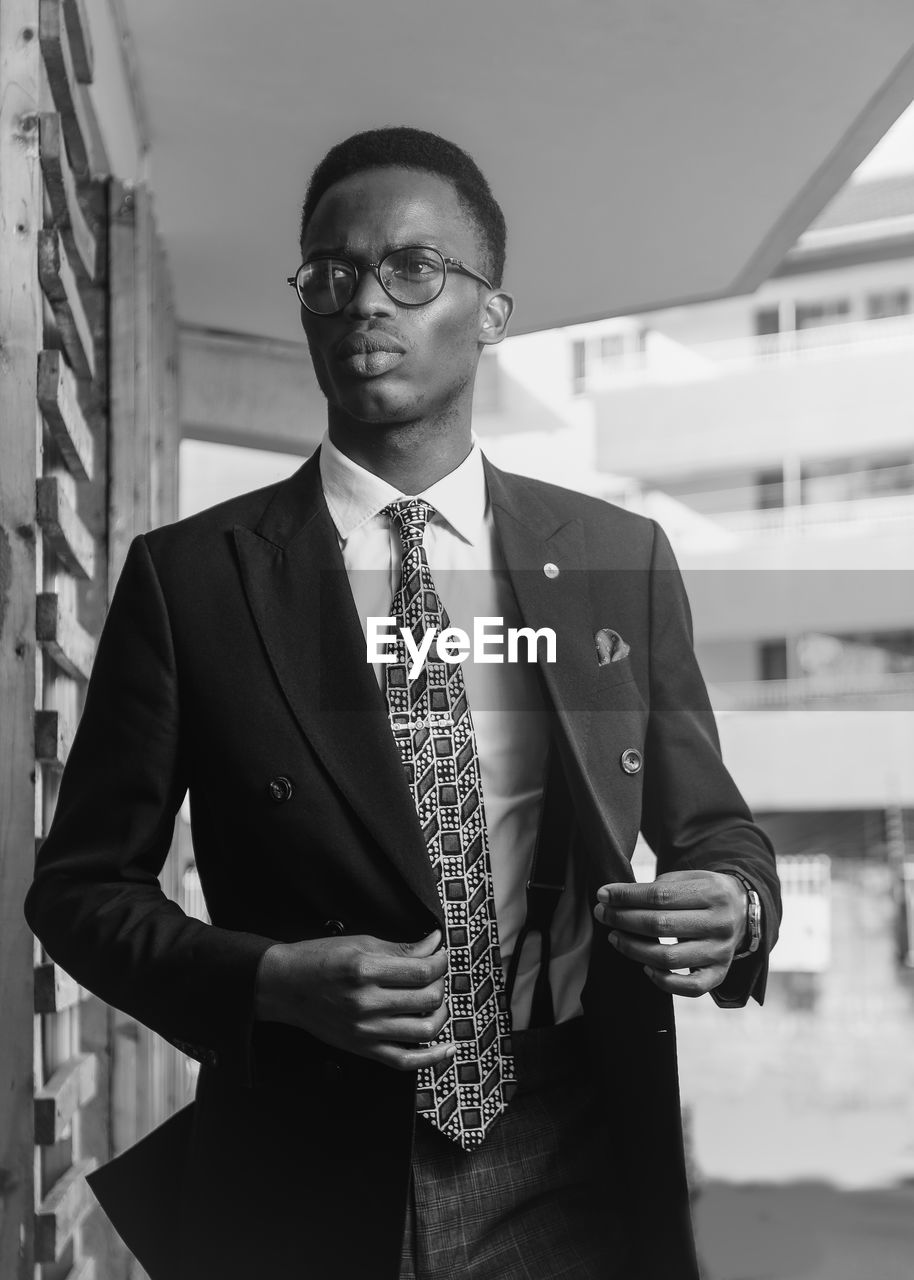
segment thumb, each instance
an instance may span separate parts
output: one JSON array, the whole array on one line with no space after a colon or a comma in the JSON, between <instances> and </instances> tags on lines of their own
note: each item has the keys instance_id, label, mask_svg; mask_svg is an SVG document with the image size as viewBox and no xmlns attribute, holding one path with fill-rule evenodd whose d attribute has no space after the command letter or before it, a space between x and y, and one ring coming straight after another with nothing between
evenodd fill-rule
<instances>
[{"instance_id":1,"label":"thumb","mask_svg":"<svg viewBox=\"0 0 914 1280\"><path fill-rule=\"evenodd\" d=\"M402 949L406 954L418 957L425 957L434 954L438 949L442 940L442 931L437 928L424 938L416 942L400 944Z\"/></svg>"}]
</instances>

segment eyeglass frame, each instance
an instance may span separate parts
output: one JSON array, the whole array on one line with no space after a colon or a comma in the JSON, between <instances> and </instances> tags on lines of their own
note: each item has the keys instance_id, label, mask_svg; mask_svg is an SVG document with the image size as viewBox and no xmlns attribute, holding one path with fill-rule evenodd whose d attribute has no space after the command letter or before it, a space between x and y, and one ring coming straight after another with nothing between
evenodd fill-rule
<instances>
[{"instance_id":1,"label":"eyeglass frame","mask_svg":"<svg viewBox=\"0 0 914 1280\"><path fill-rule=\"evenodd\" d=\"M490 289L496 288L486 277L459 259L445 255L433 245L403 245L391 250L376 263L367 262L361 268L355 260L341 254L320 254L303 262L293 276L287 277L287 284L295 289L300 302L310 314L325 317L337 315L352 301L358 289L363 271L373 270L380 286L384 292L396 305L413 308L427 305L441 296L446 285L449 268L463 273L477 280ZM444 264L444 268L440 289L431 297L420 302L406 302L393 296L381 278L380 268L389 257L397 253L417 249L425 249L437 254ZM324 261L344 262L354 270L355 282L352 295L342 306L333 311L314 311L305 301L298 288L298 277L305 266Z\"/></svg>"}]
</instances>

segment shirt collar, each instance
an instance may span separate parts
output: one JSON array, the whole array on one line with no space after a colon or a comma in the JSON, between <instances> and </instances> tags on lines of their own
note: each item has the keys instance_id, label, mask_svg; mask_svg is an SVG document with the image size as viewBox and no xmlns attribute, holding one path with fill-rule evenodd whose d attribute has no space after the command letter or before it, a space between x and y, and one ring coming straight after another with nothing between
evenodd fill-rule
<instances>
[{"instance_id":1,"label":"shirt collar","mask_svg":"<svg viewBox=\"0 0 914 1280\"><path fill-rule=\"evenodd\" d=\"M474 433L470 453L457 467L418 495L407 495L352 460L333 445L326 430L320 444L319 466L323 490L332 519L343 542L360 526L378 514L388 503L403 497L420 496L427 500L462 539L474 546L483 532L487 506L487 495L482 453Z\"/></svg>"}]
</instances>

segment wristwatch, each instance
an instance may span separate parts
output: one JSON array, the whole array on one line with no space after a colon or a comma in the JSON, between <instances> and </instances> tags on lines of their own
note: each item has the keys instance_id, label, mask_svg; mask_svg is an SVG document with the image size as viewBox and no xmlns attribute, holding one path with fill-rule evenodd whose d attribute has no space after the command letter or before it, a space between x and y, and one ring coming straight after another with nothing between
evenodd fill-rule
<instances>
[{"instance_id":1,"label":"wristwatch","mask_svg":"<svg viewBox=\"0 0 914 1280\"><path fill-rule=\"evenodd\" d=\"M736 872L731 872L741 883L747 892L747 902L746 923L743 937L744 949L734 954L734 959L740 959L750 955L758 950L761 940L761 902L757 892L746 878Z\"/></svg>"}]
</instances>

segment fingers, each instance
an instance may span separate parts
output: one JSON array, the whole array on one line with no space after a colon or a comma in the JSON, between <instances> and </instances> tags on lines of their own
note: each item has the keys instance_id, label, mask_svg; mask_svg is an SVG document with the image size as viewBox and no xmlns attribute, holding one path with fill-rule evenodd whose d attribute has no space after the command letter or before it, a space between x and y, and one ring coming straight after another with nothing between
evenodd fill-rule
<instances>
[{"instance_id":1,"label":"fingers","mask_svg":"<svg viewBox=\"0 0 914 1280\"><path fill-rule=\"evenodd\" d=\"M720 985L726 975L728 965L714 965L704 968L699 968L687 974L670 973L645 967L645 974L656 986L673 994L692 998L696 998L712 990Z\"/></svg>"},{"instance_id":2,"label":"fingers","mask_svg":"<svg viewBox=\"0 0 914 1280\"><path fill-rule=\"evenodd\" d=\"M448 961L446 949L440 946L442 937L440 930L435 930L425 938L415 943L382 943L378 940L370 940L379 943L377 949L364 954L361 977L382 987L423 989L428 987L443 977L447 970Z\"/></svg>"},{"instance_id":3,"label":"fingers","mask_svg":"<svg viewBox=\"0 0 914 1280\"><path fill-rule=\"evenodd\" d=\"M622 909L599 903L594 912L595 918L610 928L617 928L629 933L655 939L662 937L692 938L713 937L719 932L722 938L726 930L726 921L718 918L710 911L686 911L666 910L660 911L630 908Z\"/></svg>"},{"instance_id":4,"label":"fingers","mask_svg":"<svg viewBox=\"0 0 914 1280\"><path fill-rule=\"evenodd\" d=\"M699 969L715 965L725 965L729 963L729 953L725 947L716 945L713 941L703 940L661 944L656 938L651 941L616 930L609 935L610 942L622 954L646 967L663 972L681 969Z\"/></svg>"},{"instance_id":5,"label":"fingers","mask_svg":"<svg viewBox=\"0 0 914 1280\"><path fill-rule=\"evenodd\" d=\"M448 1020L449 1012L445 999L446 990L447 952L441 945L441 932L437 930L415 943L395 943L368 937L350 938L351 950L346 957L346 975L336 1006L342 1016L341 1047L399 1070L409 1071L443 1062L449 1055L449 1042L435 1043Z\"/></svg>"},{"instance_id":6,"label":"fingers","mask_svg":"<svg viewBox=\"0 0 914 1280\"><path fill-rule=\"evenodd\" d=\"M431 1067L452 1058L457 1050L452 1044L425 1046L414 1046L398 1044L378 1044L362 1055L401 1071L415 1071L425 1067Z\"/></svg>"},{"instance_id":7,"label":"fingers","mask_svg":"<svg viewBox=\"0 0 914 1280\"><path fill-rule=\"evenodd\" d=\"M436 1039L449 1020L447 1005L443 1005L434 1012L423 1017L414 1017L386 1014L365 1018L355 1026L356 1034L367 1040L379 1042L395 1042L410 1045L427 1044Z\"/></svg>"},{"instance_id":8,"label":"fingers","mask_svg":"<svg viewBox=\"0 0 914 1280\"><path fill-rule=\"evenodd\" d=\"M396 943L392 945L404 954L419 957L429 956L437 951L442 941L442 933L440 929L435 929L423 939L413 943Z\"/></svg>"},{"instance_id":9,"label":"fingers","mask_svg":"<svg viewBox=\"0 0 914 1280\"><path fill-rule=\"evenodd\" d=\"M722 904L726 899L722 887L718 884L716 875L704 871L665 873L652 882L624 883L615 883L602 886L597 893L598 902L619 909L643 909L659 911L701 910L716 904L719 898Z\"/></svg>"}]
</instances>

